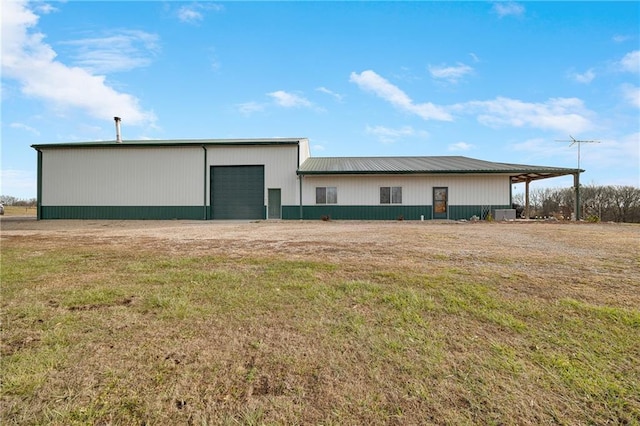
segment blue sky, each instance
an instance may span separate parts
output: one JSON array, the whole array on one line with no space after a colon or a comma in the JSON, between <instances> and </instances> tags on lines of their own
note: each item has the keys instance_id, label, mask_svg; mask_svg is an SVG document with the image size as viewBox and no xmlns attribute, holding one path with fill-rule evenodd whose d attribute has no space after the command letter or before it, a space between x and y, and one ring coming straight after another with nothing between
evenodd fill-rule
<instances>
[{"instance_id":1,"label":"blue sky","mask_svg":"<svg viewBox=\"0 0 640 426\"><path fill-rule=\"evenodd\" d=\"M30 144L115 140L114 116L122 117L122 139L163 139L308 137L314 156L405 156L460 155L492 161L576 168L578 146L555 141L573 137L601 142L581 145L582 184L640 186L640 7L638 2L132 2L34 2L2 1L2 116L1 193L27 199L36 196L36 154ZM571 177L538 181L542 187L570 187Z\"/></svg>"}]
</instances>

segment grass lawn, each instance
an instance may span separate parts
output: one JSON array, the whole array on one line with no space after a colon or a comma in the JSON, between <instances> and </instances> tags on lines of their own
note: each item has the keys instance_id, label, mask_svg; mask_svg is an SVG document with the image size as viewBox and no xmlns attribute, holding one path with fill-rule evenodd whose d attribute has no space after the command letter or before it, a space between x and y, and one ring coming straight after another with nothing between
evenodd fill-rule
<instances>
[{"instance_id":1,"label":"grass lawn","mask_svg":"<svg viewBox=\"0 0 640 426\"><path fill-rule=\"evenodd\" d=\"M223 249L233 241L204 241L164 244L161 237L132 237L126 240L90 232L69 236L62 232L4 232L2 243L1 292L2 323L0 424L15 424L249 424L640 424L640 307L636 304L639 287L638 226L560 225L555 229L484 224L460 226L449 233L409 224L385 225L380 233L406 231L405 244L426 249L419 257L408 248L410 263L396 245L374 251L366 244L335 245L351 254L337 259L331 256L332 238L338 238L347 225L323 224L326 240L313 243L322 249L307 255L293 255L296 250L256 250L249 223L240 253ZM493 254L490 242L504 231L534 239L544 247L530 255L512 250ZM630 240L608 258L591 251L595 241L611 243ZM440 235L440 250L428 250L433 233ZM480 246L469 245L480 233L488 240ZM305 224L295 224L296 232L305 233Z\"/></svg>"},{"instance_id":2,"label":"grass lawn","mask_svg":"<svg viewBox=\"0 0 640 426\"><path fill-rule=\"evenodd\" d=\"M12 206L4 206L4 216L37 216L37 211L36 207Z\"/></svg>"}]
</instances>

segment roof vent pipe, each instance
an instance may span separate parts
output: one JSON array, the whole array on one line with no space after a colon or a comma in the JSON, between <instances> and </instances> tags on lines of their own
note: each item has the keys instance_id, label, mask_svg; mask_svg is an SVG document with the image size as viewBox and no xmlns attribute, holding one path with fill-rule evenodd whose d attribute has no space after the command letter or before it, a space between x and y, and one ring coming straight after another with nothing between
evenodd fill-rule
<instances>
[{"instance_id":1,"label":"roof vent pipe","mask_svg":"<svg viewBox=\"0 0 640 426\"><path fill-rule=\"evenodd\" d=\"M114 117L116 129L116 143L122 143L120 127L121 118L119 117Z\"/></svg>"}]
</instances>

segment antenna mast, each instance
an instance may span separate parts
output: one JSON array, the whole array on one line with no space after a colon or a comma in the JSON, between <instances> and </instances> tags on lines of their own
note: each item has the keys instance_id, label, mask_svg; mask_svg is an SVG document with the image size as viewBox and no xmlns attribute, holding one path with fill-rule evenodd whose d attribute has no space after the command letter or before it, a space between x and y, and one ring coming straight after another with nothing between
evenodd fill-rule
<instances>
[{"instance_id":1,"label":"antenna mast","mask_svg":"<svg viewBox=\"0 0 640 426\"><path fill-rule=\"evenodd\" d=\"M574 136L569 135L571 139L569 140L555 140L558 142L570 142L569 148L575 144L579 145L578 146L577 157L577 168L580 169L580 165L581 155L580 153L581 149L581 144L586 143L600 143L600 141L594 140L578 140L573 137Z\"/></svg>"},{"instance_id":2,"label":"antenna mast","mask_svg":"<svg viewBox=\"0 0 640 426\"><path fill-rule=\"evenodd\" d=\"M592 140L576 140L573 136L569 135L571 139L569 140L555 140L561 142L570 142L569 148L575 144L579 145L578 146L577 159L577 169L574 175L575 204L574 208L575 214L575 220L580 220L581 214L580 186L580 153L580 148L583 143L600 143L600 141Z\"/></svg>"}]
</instances>

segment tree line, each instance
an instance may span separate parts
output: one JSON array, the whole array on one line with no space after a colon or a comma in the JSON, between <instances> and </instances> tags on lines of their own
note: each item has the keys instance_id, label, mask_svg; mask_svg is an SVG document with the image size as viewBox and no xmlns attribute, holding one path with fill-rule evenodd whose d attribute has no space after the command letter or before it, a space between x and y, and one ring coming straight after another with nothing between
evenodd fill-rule
<instances>
[{"instance_id":1,"label":"tree line","mask_svg":"<svg viewBox=\"0 0 640 426\"><path fill-rule=\"evenodd\" d=\"M580 219L592 222L607 221L640 223L640 188L632 186L616 186L580 185L580 207L581 215ZM554 217L560 219L570 219L574 213L575 197L574 188L534 188L529 190L529 217ZM525 194L516 194L513 198L514 207L519 213L524 212Z\"/></svg>"},{"instance_id":2,"label":"tree line","mask_svg":"<svg viewBox=\"0 0 640 426\"><path fill-rule=\"evenodd\" d=\"M22 199L12 196L4 195L0 195L0 203L6 206L14 206L31 207L35 207L37 203L36 198Z\"/></svg>"}]
</instances>

